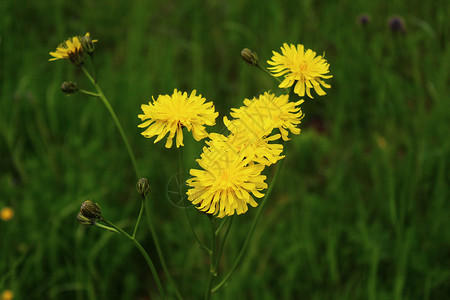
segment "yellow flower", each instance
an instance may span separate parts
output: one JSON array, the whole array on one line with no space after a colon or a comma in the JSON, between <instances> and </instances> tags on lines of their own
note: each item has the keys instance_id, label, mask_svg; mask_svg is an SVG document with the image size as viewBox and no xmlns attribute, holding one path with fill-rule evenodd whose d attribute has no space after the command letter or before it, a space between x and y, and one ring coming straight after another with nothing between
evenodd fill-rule
<instances>
[{"instance_id":1,"label":"yellow flower","mask_svg":"<svg viewBox=\"0 0 450 300\"><path fill-rule=\"evenodd\" d=\"M11 220L14 216L14 210L10 207L5 207L0 210L0 219L4 220L2 221L7 221Z\"/></svg>"},{"instance_id":2,"label":"yellow flower","mask_svg":"<svg viewBox=\"0 0 450 300\"><path fill-rule=\"evenodd\" d=\"M198 141L208 136L204 125L211 126L215 125L215 120L218 115L212 102L207 102L201 95L197 95L195 90L188 96L186 92L182 93L175 89L173 95L159 95L156 101L153 98L153 103L149 102L149 105L142 105L141 108L144 113L137 116L143 121L148 120L137 126L141 128L149 126L145 131L141 133L144 137L149 138L156 136L155 143L161 140L169 132L165 148L171 148L172 144L172 139L176 136L176 147L184 146L182 129L185 127L188 131L192 131L193 137Z\"/></svg>"},{"instance_id":3,"label":"yellow flower","mask_svg":"<svg viewBox=\"0 0 450 300\"><path fill-rule=\"evenodd\" d=\"M306 94L311 98L312 98L310 90L312 87L318 95L321 96L326 94L321 87L330 88L331 86L325 83L322 79L332 78L332 75L324 75L329 73L329 65L322 56L316 56L316 52L309 49L305 51L303 45L297 45L297 47L284 43L282 48L281 46L282 55L274 51L273 54L272 61L267 61L268 64L273 65L269 69L275 77L284 75L284 79L279 86L281 88L288 88L295 84L294 91L297 94L302 97Z\"/></svg>"},{"instance_id":4,"label":"yellow flower","mask_svg":"<svg viewBox=\"0 0 450 300\"><path fill-rule=\"evenodd\" d=\"M12 291L10 290L7 290L3 291L1 300L12 300L14 297L14 295Z\"/></svg>"},{"instance_id":5,"label":"yellow flower","mask_svg":"<svg viewBox=\"0 0 450 300\"><path fill-rule=\"evenodd\" d=\"M301 100L294 102L289 102L289 95L282 95L278 97L271 93L266 92L258 97L251 100L247 99L244 100L244 106L238 109L232 109L231 116L240 121L233 120L230 125L225 119L224 122L232 133L242 131L242 128L246 128L249 135L259 138L269 135L274 128L278 128L284 141L289 140L288 136L289 130L294 134L299 134L301 130L297 127L301 122L304 115L299 106L305 101Z\"/></svg>"},{"instance_id":6,"label":"yellow flower","mask_svg":"<svg viewBox=\"0 0 450 300\"><path fill-rule=\"evenodd\" d=\"M187 184L192 188L187 191L188 199L200 210L209 214L215 215L220 218L231 215L235 213L242 214L248 210L248 205L254 207L258 206L252 196L259 198L265 196L260 191L267 188L267 184L264 181L267 177L261 174L265 166L260 164L256 164L252 162L250 153L252 150L248 148L239 152L233 151L224 145L217 147L210 146L204 148L201 158L196 160L203 170L191 169L190 173L193 177L187 180ZM220 139L227 139L224 136L216 135Z\"/></svg>"},{"instance_id":7,"label":"yellow flower","mask_svg":"<svg viewBox=\"0 0 450 300\"><path fill-rule=\"evenodd\" d=\"M283 150L283 145L275 143L269 143L279 139L282 135L278 134L272 135L267 137L263 130L255 123L250 122L246 124L240 120L229 121L225 116L224 122L227 127L232 133L227 137L225 141L220 141L227 146L226 147L230 148L234 151L238 152L248 148L252 150L248 152L249 158L253 161L266 166L269 166L284 158L281 154ZM210 137L216 145L220 142L214 140L215 139L212 133Z\"/></svg>"},{"instance_id":8,"label":"yellow flower","mask_svg":"<svg viewBox=\"0 0 450 300\"><path fill-rule=\"evenodd\" d=\"M72 63L76 65L82 65L84 60L84 56L83 47L81 41L84 38L77 36L70 38L58 46L55 52L48 53L54 58L50 58L49 61L60 59L68 59ZM90 39L90 34L86 33L84 37ZM92 43L97 42L97 40L92 40Z\"/></svg>"}]
</instances>

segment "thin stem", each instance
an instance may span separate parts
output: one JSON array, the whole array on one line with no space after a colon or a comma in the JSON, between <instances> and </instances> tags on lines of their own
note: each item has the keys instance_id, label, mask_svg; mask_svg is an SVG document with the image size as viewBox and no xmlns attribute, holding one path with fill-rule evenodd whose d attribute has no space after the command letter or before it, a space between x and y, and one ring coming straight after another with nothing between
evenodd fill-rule
<instances>
[{"instance_id":1,"label":"thin stem","mask_svg":"<svg viewBox=\"0 0 450 300\"><path fill-rule=\"evenodd\" d=\"M215 232L216 236L218 236L221 230L225 224L228 220L228 218L224 218L221 223L218 227L216 231Z\"/></svg>"},{"instance_id":2,"label":"thin stem","mask_svg":"<svg viewBox=\"0 0 450 300\"><path fill-rule=\"evenodd\" d=\"M84 94L95 97L100 97L99 94L85 90L81 89L78 90L78 91Z\"/></svg>"},{"instance_id":3,"label":"thin stem","mask_svg":"<svg viewBox=\"0 0 450 300\"><path fill-rule=\"evenodd\" d=\"M181 146L178 150L179 156L179 183L178 181L179 189L180 203L182 203L183 191L183 160L182 149Z\"/></svg>"},{"instance_id":4,"label":"thin stem","mask_svg":"<svg viewBox=\"0 0 450 300\"><path fill-rule=\"evenodd\" d=\"M279 83L281 84L282 81L278 78L273 76L267 69L262 67L258 64L254 66L256 67L260 70L264 72L273 78Z\"/></svg>"},{"instance_id":5,"label":"thin stem","mask_svg":"<svg viewBox=\"0 0 450 300\"><path fill-rule=\"evenodd\" d=\"M141 205L137 221L136 222L133 233L132 238L135 239L136 234L138 227L139 226L142 215L145 208L145 197L142 197Z\"/></svg>"},{"instance_id":6,"label":"thin stem","mask_svg":"<svg viewBox=\"0 0 450 300\"><path fill-rule=\"evenodd\" d=\"M158 239L153 225L151 221L150 213L149 209L145 209L147 221L157 252L158 256L160 260L165 274L169 282L172 286L176 295L176 296L179 300L183 299L178 290L168 270Z\"/></svg>"},{"instance_id":7,"label":"thin stem","mask_svg":"<svg viewBox=\"0 0 450 300\"><path fill-rule=\"evenodd\" d=\"M152 273L156 283L162 299L166 298L165 297L164 291L161 284L160 279L152 261L149 256L145 250L137 240L132 237L127 233L119 227L107 220L103 218L102 218L101 222L102 221L119 232L120 233L133 242L136 247L144 257Z\"/></svg>"},{"instance_id":8,"label":"thin stem","mask_svg":"<svg viewBox=\"0 0 450 300\"><path fill-rule=\"evenodd\" d=\"M112 232L119 233L117 230L111 227L109 227L105 225L95 222L93 225L100 228L105 229Z\"/></svg>"},{"instance_id":9,"label":"thin stem","mask_svg":"<svg viewBox=\"0 0 450 300\"><path fill-rule=\"evenodd\" d=\"M194 229L192 225L191 219L189 215L188 209L186 209L186 215L188 222L188 223L193 234L195 239L196 239L197 243L201 246L201 248L209 254L210 254L211 250L201 241Z\"/></svg>"},{"instance_id":10,"label":"thin stem","mask_svg":"<svg viewBox=\"0 0 450 300\"><path fill-rule=\"evenodd\" d=\"M268 198L279 174L283 164L283 159L277 168L276 172L261 204L259 209L256 214L255 218L254 218L249 232L244 243L242 248L239 253L231 269L227 275L222 279L220 283L215 286L212 290L212 294L213 293L220 289L229 279L239 264L244 255L247 247L261 215Z\"/></svg>"},{"instance_id":11,"label":"thin stem","mask_svg":"<svg viewBox=\"0 0 450 300\"><path fill-rule=\"evenodd\" d=\"M105 96L102 90L84 66L82 66L82 69L85 74L94 86L98 94L98 96L102 101L108 110L116 125L119 131L123 141L126 147L134 168L137 178L140 178L140 173L137 165L136 160L131 148L127 137L115 113L108 100Z\"/></svg>"},{"instance_id":12,"label":"thin stem","mask_svg":"<svg viewBox=\"0 0 450 300\"><path fill-rule=\"evenodd\" d=\"M212 292L211 290L214 277L218 276L217 275L215 262L216 246L216 232L214 226L215 221L215 217L211 216L209 216L211 223L211 251L209 257L210 255L210 270L208 278L207 285L205 292L205 296L204 298L205 300L209 300L211 296Z\"/></svg>"},{"instance_id":13,"label":"thin stem","mask_svg":"<svg viewBox=\"0 0 450 300\"><path fill-rule=\"evenodd\" d=\"M231 216L229 224L223 238L221 246L217 256L216 265L216 270L219 264L223 253L224 247L227 237L232 225L234 215L232 216ZM217 232L216 230L216 234L217 236Z\"/></svg>"}]
</instances>

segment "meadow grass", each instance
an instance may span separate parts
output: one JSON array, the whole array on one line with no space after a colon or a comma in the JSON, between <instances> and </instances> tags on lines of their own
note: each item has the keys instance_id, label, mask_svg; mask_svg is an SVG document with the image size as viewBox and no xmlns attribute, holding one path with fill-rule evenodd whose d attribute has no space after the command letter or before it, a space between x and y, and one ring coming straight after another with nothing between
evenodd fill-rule
<instances>
[{"instance_id":1,"label":"meadow grass","mask_svg":"<svg viewBox=\"0 0 450 300\"><path fill-rule=\"evenodd\" d=\"M12 220L0 223L0 290L13 289L16 299L158 299L159 294L141 256L126 240L109 232L81 227L75 219L80 203L90 198L101 204L105 216L131 231L139 208L134 171L116 127L100 101L78 93L67 98L59 89L61 82L70 79L86 90L91 86L80 71L63 62L48 62L50 51L68 37L88 32L99 40L95 54L97 78L116 111L131 142L143 175L151 180L149 208L168 261L170 271L186 299L199 299L203 294L208 269L205 255L194 244L185 216L186 211L175 207L166 197L169 184L178 171L177 151L142 137L138 127L140 106L159 94L169 94L175 89L190 91L195 89L214 104L221 114L214 131L222 131L221 117L229 114L229 109L267 90L277 91L276 81L242 62L238 54L245 47L255 50L263 63L284 43L301 43L320 54L324 51L333 76L327 95L303 104L302 134L294 137L287 147L284 167L244 259L227 286L213 295L213 299L443 299L450 294L450 207L448 199L450 143L449 135L450 113L448 104L450 62L448 1L345 1L333 2L303 1L114 1L69 2L57 1L4 1L0 2L0 170L0 208L12 205L16 214ZM235 218L219 273L226 273L239 251L256 210L252 209L246 214ZM183 154L185 170L194 166L203 144L187 139ZM397 13L406 20L407 34L394 34L387 26L387 18ZM188 211L201 238L208 239L207 221L191 207ZM157 263L156 251L144 221L137 235ZM364 28L355 21L360 13L369 13L373 21ZM169 298L174 293L157 264Z\"/></svg>"}]
</instances>

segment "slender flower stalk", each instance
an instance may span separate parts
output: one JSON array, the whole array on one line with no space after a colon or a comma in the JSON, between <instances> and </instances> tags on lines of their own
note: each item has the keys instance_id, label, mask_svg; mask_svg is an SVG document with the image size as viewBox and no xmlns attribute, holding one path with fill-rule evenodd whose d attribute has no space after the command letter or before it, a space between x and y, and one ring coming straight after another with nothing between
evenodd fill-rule
<instances>
[{"instance_id":1,"label":"slender flower stalk","mask_svg":"<svg viewBox=\"0 0 450 300\"><path fill-rule=\"evenodd\" d=\"M176 295L177 299L181 300L183 299L178 290L167 267L163 253L161 249L159 241L157 237L156 232L152 223L149 209L145 209L148 226L149 227L154 243L155 243L155 247L163 269L166 276L169 282L172 286Z\"/></svg>"},{"instance_id":2,"label":"slender flower stalk","mask_svg":"<svg viewBox=\"0 0 450 300\"><path fill-rule=\"evenodd\" d=\"M216 264L215 257L217 249L217 242L216 238L217 238L215 226L215 217L213 216L209 216L210 221L211 225L211 252L209 253L210 271L208 277L207 286L206 286L204 299L209 300L211 296L212 292L212 290L211 290L214 278L217 276L216 268Z\"/></svg>"},{"instance_id":3,"label":"slender flower stalk","mask_svg":"<svg viewBox=\"0 0 450 300\"><path fill-rule=\"evenodd\" d=\"M211 251L200 239L195 231L195 230L192 225L192 222L190 218L188 210L186 208L186 217L191 230L194 237L199 245L205 252L209 254Z\"/></svg>"},{"instance_id":4,"label":"slender flower stalk","mask_svg":"<svg viewBox=\"0 0 450 300\"><path fill-rule=\"evenodd\" d=\"M98 94L98 96L102 101L106 107L114 121L119 131L123 141L126 147L134 168L137 178L140 178L140 173L137 165L136 160L128 140L122 127L115 113L108 100L105 96L101 88L100 87L84 66L80 66L85 74L94 86Z\"/></svg>"},{"instance_id":5,"label":"slender flower stalk","mask_svg":"<svg viewBox=\"0 0 450 300\"><path fill-rule=\"evenodd\" d=\"M219 290L229 279L237 267L240 263L244 255L255 228L262 214L262 212L273 187L279 174L283 164L283 161L281 161L277 168L276 172L268 188L265 196L263 200L260 205L255 217L252 222L250 230L238 255L232 267L228 273L211 291L213 293Z\"/></svg>"},{"instance_id":6,"label":"slender flower stalk","mask_svg":"<svg viewBox=\"0 0 450 300\"><path fill-rule=\"evenodd\" d=\"M134 240L139 226L142 215L145 209L145 199L144 197L141 201L141 205L137 220L133 231L132 237Z\"/></svg>"},{"instance_id":7,"label":"slender flower stalk","mask_svg":"<svg viewBox=\"0 0 450 300\"><path fill-rule=\"evenodd\" d=\"M227 219L229 219L230 220L222 241L217 257L216 264L216 270L220 262L223 252L225 243L231 228L233 221L234 215ZM216 230L216 235L218 235L218 230ZM225 224L225 222L221 223L224 224Z\"/></svg>"},{"instance_id":8,"label":"slender flower stalk","mask_svg":"<svg viewBox=\"0 0 450 300\"><path fill-rule=\"evenodd\" d=\"M133 242L136 247L144 257L148 265L150 270L152 273L156 283L162 299L166 298L165 297L164 291L161 284L159 276L157 272L151 259L148 254L139 242L119 227L107 220L103 218L100 220L102 221L109 226L113 228L130 240Z\"/></svg>"}]
</instances>

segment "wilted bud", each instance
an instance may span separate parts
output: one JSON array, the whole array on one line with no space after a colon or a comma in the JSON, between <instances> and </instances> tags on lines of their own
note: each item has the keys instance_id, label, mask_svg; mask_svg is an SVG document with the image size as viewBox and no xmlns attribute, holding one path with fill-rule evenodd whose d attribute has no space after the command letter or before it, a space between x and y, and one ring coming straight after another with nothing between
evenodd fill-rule
<instances>
[{"instance_id":1,"label":"wilted bud","mask_svg":"<svg viewBox=\"0 0 450 300\"><path fill-rule=\"evenodd\" d=\"M257 64L258 66L258 57L256 53L251 50L247 48L244 48L241 52L241 56L244 61L250 65L256 66Z\"/></svg>"},{"instance_id":2,"label":"wilted bud","mask_svg":"<svg viewBox=\"0 0 450 300\"><path fill-rule=\"evenodd\" d=\"M94 220L93 220L84 216L80 211L77 215L77 219L79 222L81 224L85 226L89 226L94 225L92 224L96 221Z\"/></svg>"},{"instance_id":3,"label":"wilted bud","mask_svg":"<svg viewBox=\"0 0 450 300\"><path fill-rule=\"evenodd\" d=\"M367 26L371 21L371 17L367 14L360 14L357 19L358 24L364 27L365 26Z\"/></svg>"},{"instance_id":4,"label":"wilted bud","mask_svg":"<svg viewBox=\"0 0 450 300\"><path fill-rule=\"evenodd\" d=\"M149 181L145 178L140 178L138 182L137 183L136 187L138 192L141 196L143 198L145 198L148 193L150 188Z\"/></svg>"},{"instance_id":5,"label":"wilted bud","mask_svg":"<svg viewBox=\"0 0 450 300\"><path fill-rule=\"evenodd\" d=\"M61 89L64 93L68 94L72 94L78 91L79 90L76 83L70 81L66 81L61 84Z\"/></svg>"},{"instance_id":6,"label":"wilted bud","mask_svg":"<svg viewBox=\"0 0 450 300\"><path fill-rule=\"evenodd\" d=\"M88 201L83 202L80 208L80 211L81 215L85 217L91 221L94 221L101 218L101 210L100 206L96 203L95 203L90 200L86 200Z\"/></svg>"},{"instance_id":7,"label":"wilted bud","mask_svg":"<svg viewBox=\"0 0 450 300\"><path fill-rule=\"evenodd\" d=\"M401 33L406 33L406 26L404 21L402 17L400 16L391 16L388 21L388 25L390 29L392 32Z\"/></svg>"},{"instance_id":8,"label":"wilted bud","mask_svg":"<svg viewBox=\"0 0 450 300\"><path fill-rule=\"evenodd\" d=\"M92 40L89 33L86 33L86 35L80 38L80 41L84 51L88 53L88 54L92 54L94 52L95 48L94 42L97 42L97 40Z\"/></svg>"}]
</instances>

